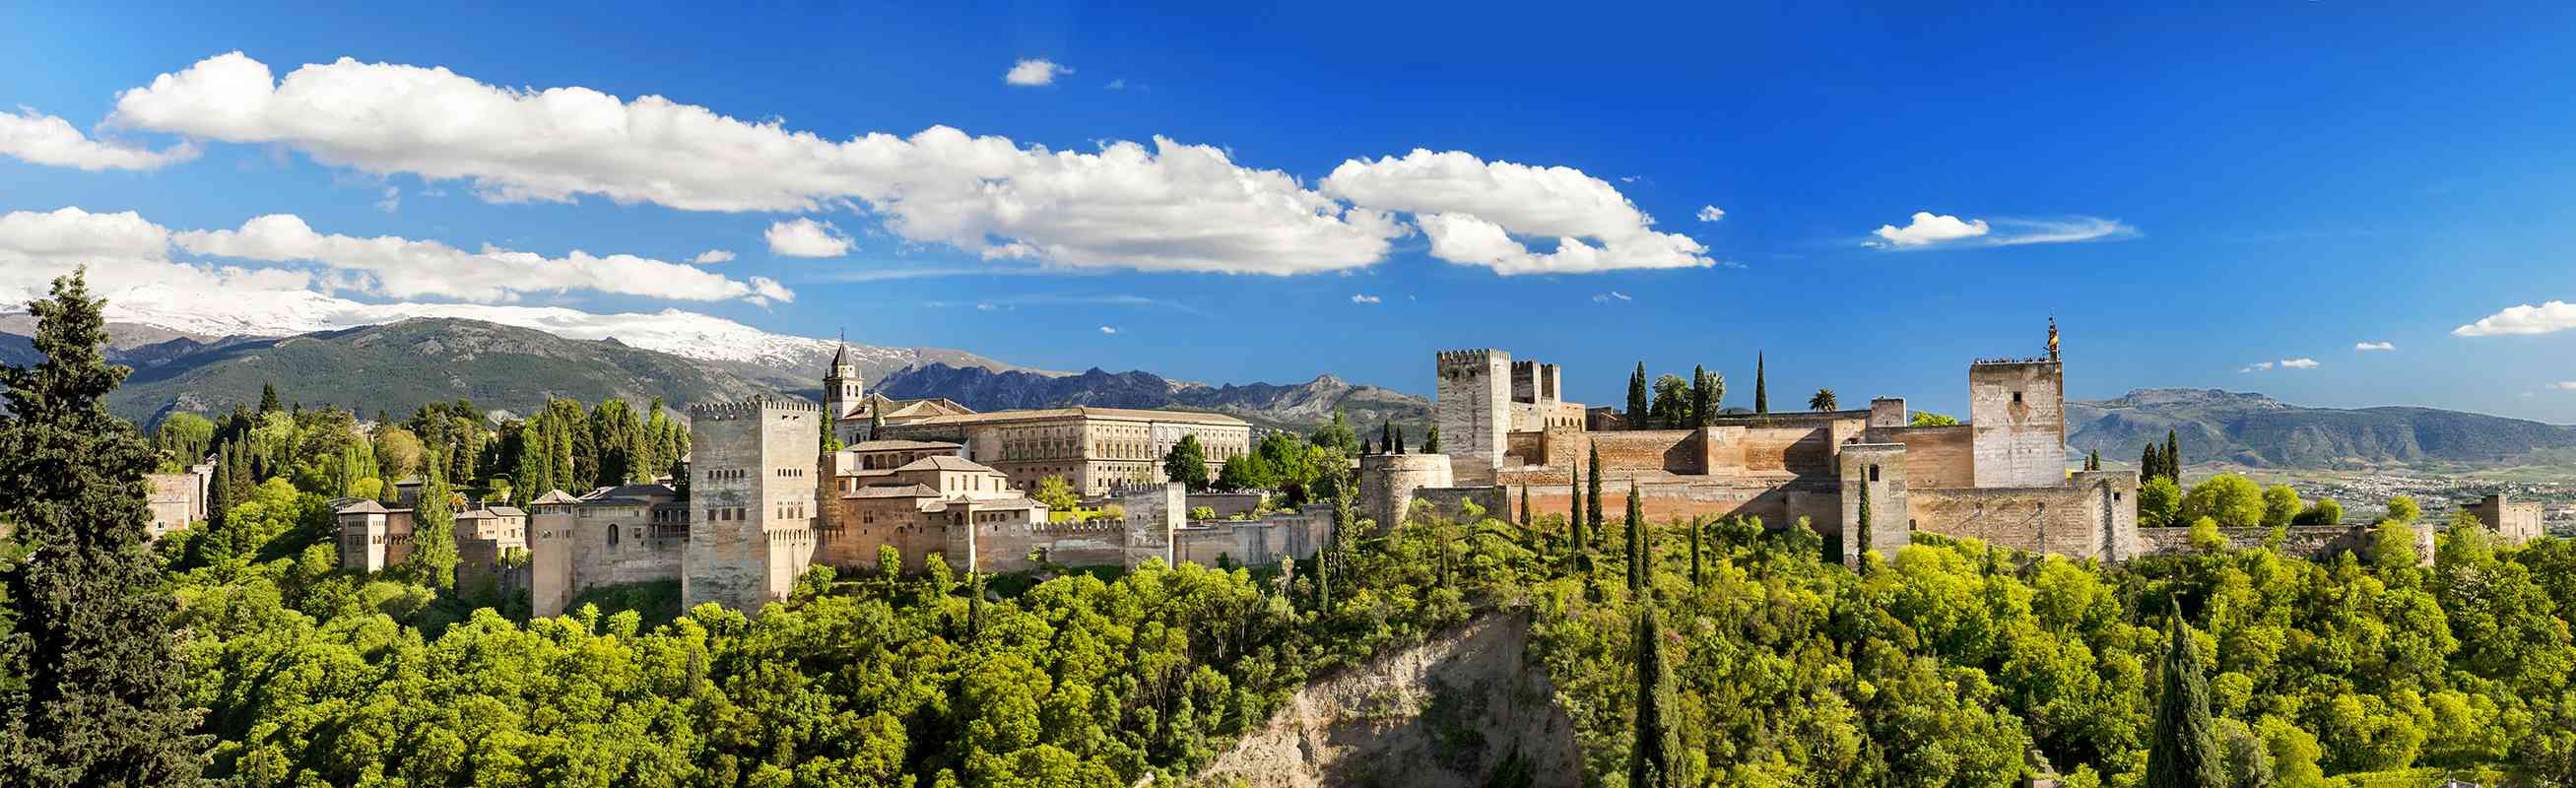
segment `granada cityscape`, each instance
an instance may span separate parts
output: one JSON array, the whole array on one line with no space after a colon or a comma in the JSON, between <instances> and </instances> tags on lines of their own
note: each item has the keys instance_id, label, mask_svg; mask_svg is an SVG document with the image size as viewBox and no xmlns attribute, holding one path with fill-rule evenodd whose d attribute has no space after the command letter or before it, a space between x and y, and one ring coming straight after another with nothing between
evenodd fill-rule
<instances>
[{"instance_id":1,"label":"granada cityscape","mask_svg":"<svg viewBox=\"0 0 2576 788\"><path fill-rule=\"evenodd\" d=\"M1911 786L2371 788L2576 785L2576 146L2561 78L2576 69L2576 8L1848 6L1103 6L1043 1L1005 6L370 7L31 5L1 11L0 288L0 786Z\"/></svg>"}]
</instances>

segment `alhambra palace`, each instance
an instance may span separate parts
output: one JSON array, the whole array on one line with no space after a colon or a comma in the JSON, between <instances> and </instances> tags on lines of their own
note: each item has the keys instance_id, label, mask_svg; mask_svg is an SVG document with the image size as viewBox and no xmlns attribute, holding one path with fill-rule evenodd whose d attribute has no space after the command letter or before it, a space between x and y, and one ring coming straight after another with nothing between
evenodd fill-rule
<instances>
[{"instance_id":1,"label":"alhambra palace","mask_svg":"<svg viewBox=\"0 0 2576 788\"><path fill-rule=\"evenodd\" d=\"M685 606L711 601L748 612L785 597L810 565L878 571L883 554L918 572L934 557L956 572L1022 572L1046 567L1141 566L1147 562L1252 565L1312 557L1334 528L1330 504L1256 514L1259 491L1189 492L1164 477L1161 459L1186 435L1202 444L1210 469L1252 450L1258 430L1240 419L1211 413L1078 407L979 413L947 399L900 400L869 393L843 350L824 379L824 402L772 397L693 406L686 480L543 493L526 507L476 506L456 516L460 581L528 588L535 615L557 615L587 589L677 579ZM1563 369L1488 349L1437 352L1435 421L1446 453L1372 453L1356 459L1356 509L1377 528L1431 508L1451 515L1471 507L1518 523L1523 499L1539 514L1568 511L1576 472L1599 455L1603 509L1619 512L1633 494L1649 519L1755 516L1772 529L1805 523L1846 563L1871 550L1890 556L1918 531L1984 540L1998 548L2108 562L2187 548L2184 530L2138 527L2135 470L2068 470L2063 367L2052 325L2046 356L1968 363L1969 419L1961 425L1913 426L1903 398L1877 397L1865 409L1720 415L1693 429L1615 429L1607 416L1561 398ZM357 501L337 511L343 565L375 571L401 562L410 551L412 485L391 506ZM1064 477L1090 508L1116 505L1124 517L1060 523L1032 494L1047 476ZM2350 549L2364 537L2358 526L2293 527L2287 549L2316 553ZM2494 523L2514 524L2530 505L2490 499ZM827 423L844 448L819 453L816 441ZM2418 526L2427 556L2431 528Z\"/></svg>"}]
</instances>

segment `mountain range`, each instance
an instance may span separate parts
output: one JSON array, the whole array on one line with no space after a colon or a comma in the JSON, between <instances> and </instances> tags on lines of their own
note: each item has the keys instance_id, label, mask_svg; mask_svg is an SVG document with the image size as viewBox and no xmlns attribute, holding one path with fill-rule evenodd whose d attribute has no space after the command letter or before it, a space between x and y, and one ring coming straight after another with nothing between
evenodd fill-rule
<instances>
[{"instance_id":1,"label":"mountain range","mask_svg":"<svg viewBox=\"0 0 2576 788\"><path fill-rule=\"evenodd\" d=\"M2071 450L2098 450L2111 460L2134 461L2149 441L2162 441L2170 430L2187 462L2221 462L2253 467L2350 470L2441 465L2493 466L2528 462L2553 451L2576 449L2576 427L2464 412L2415 407L2322 408L2291 405L2260 394L2207 389L2139 389L2113 399L2068 401L2066 409Z\"/></svg>"},{"instance_id":2,"label":"mountain range","mask_svg":"<svg viewBox=\"0 0 2576 788\"><path fill-rule=\"evenodd\" d=\"M469 399L488 409L526 414L553 396L593 402L613 395L641 402L659 396L672 406L772 392L819 399L821 377L836 342L762 332L732 321L684 314L668 324L639 318L614 336L588 337L596 325L560 334L534 327L456 318L416 318L385 324L267 336L202 334L187 326L125 321L109 323L111 360L137 369L110 401L116 413L145 424L173 411L216 412L256 400L267 382L304 404L407 413L428 402ZM2576 456L2576 427L2420 407L2320 408L2287 404L2256 393L2162 388L2135 390L2117 398L2067 401L2069 449L2128 463L2146 443L2174 433L2187 460L2272 468L2333 469L2505 465ZM1083 406L1198 410L1230 414L1265 427L1309 431L1343 409L1355 425L1427 422L1432 402L1421 396L1322 375L1303 383L1214 385L1170 379L1148 371L1065 373L1016 366L960 350L849 345L873 391L900 398L945 397L979 410ZM0 314L0 363L33 364L32 317Z\"/></svg>"}]
</instances>

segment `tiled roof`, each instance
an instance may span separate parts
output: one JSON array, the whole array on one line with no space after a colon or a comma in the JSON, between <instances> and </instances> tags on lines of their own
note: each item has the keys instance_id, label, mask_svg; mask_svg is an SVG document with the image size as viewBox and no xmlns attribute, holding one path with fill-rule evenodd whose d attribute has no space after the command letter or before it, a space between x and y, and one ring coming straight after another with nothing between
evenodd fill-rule
<instances>
[{"instance_id":1,"label":"tiled roof","mask_svg":"<svg viewBox=\"0 0 2576 788\"><path fill-rule=\"evenodd\" d=\"M908 485L880 485L864 487L852 493L845 494L844 497L870 499L891 498L936 497L938 493L927 486L918 484Z\"/></svg>"},{"instance_id":2,"label":"tiled roof","mask_svg":"<svg viewBox=\"0 0 2576 788\"><path fill-rule=\"evenodd\" d=\"M930 470L998 472L994 469L954 455L935 455L918 459L897 468L896 471L911 471Z\"/></svg>"},{"instance_id":3,"label":"tiled roof","mask_svg":"<svg viewBox=\"0 0 2576 788\"><path fill-rule=\"evenodd\" d=\"M863 441L845 446L843 450L858 452L912 450L951 450L961 448L962 444L950 442L890 439Z\"/></svg>"},{"instance_id":4,"label":"tiled roof","mask_svg":"<svg viewBox=\"0 0 2576 788\"><path fill-rule=\"evenodd\" d=\"M533 501L530 505L557 505L578 503L578 499L561 490L550 490Z\"/></svg>"},{"instance_id":5,"label":"tiled roof","mask_svg":"<svg viewBox=\"0 0 2576 788\"><path fill-rule=\"evenodd\" d=\"M962 424L1078 417L1085 418L1179 422L1231 426L1250 426L1244 420L1224 414L1188 411L1089 407L1079 407L1033 410L1015 410L933 416L889 426L904 426Z\"/></svg>"},{"instance_id":6,"label":"tiled roof","mask_svg":"<svg viewBox=\"0 0 2576 788\"><path fill-rule=\"evenodd\" d=\"M381 514L389 512L386 508L373 499L355 499L355 502L351 503L336 510L334 514Z\"/></svg>"}]
</instances>

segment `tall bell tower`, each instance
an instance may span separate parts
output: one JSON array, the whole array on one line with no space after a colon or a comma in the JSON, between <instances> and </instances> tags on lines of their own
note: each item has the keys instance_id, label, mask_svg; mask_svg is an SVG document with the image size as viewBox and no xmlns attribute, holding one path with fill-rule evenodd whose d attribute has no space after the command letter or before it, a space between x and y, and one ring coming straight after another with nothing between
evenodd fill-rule
<instances>
[{"instance_id":1,"label":"tall bell tower","mask_svg":"<svg viewBox=\"0 0 2576 788\"><path fill-rule=\"evenodd\" d=\"M845 338L838 346L823 381L824 401L823 414L844 443L852 442L851 428L845 426L845 422L856 415L864 401L864 382L855 364L849 360Z\"/></svg>"}]
</instances>

